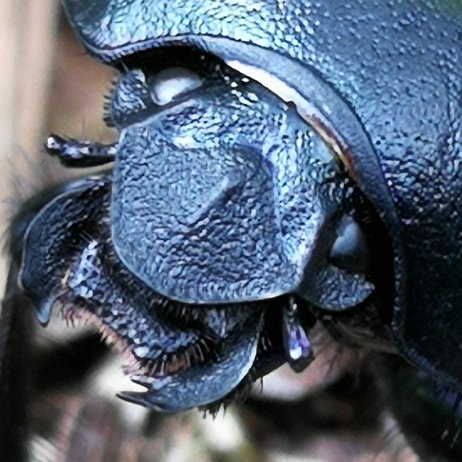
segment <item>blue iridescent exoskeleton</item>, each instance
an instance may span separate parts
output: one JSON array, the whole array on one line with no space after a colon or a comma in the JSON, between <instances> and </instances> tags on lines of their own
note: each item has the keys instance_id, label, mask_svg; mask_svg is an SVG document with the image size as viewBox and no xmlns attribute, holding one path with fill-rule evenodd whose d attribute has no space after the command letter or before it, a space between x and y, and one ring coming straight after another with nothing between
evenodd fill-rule
<instances>
[{"instance_id":1,"label":"blue iridescent exoskeleton","mask_svg":"<svg viewBox=\"0 0 462 462\"><path fill-rule=\"evenodd\" d=\"M90 54L122 70L107 109L107 121L121 133L117 144L108 146L50 136L46 148L68 165L85 166L115 162L112 172L80 181L48 203L30 223L25 239L21 284L36 305L41 321L47 323L54 302L87 310L126 343L141 366L134 380L149 389L145 394L125 394L127 399L162 410L176 410L213 404L246 387L251 381L287 361L296 371L307 367L313 356L308 332L315 320L367 306L376 308L380 326L365 320L359 331L367 330L430 375L435 374L446 385L462 393L462 344L460 340L462 299L462 210L460 164L462 156L462 5L457 2L425 0L326 2L260 0L255 2L223 0L157 2L146 0L66 1L69 19Z\"/></svg>"}]
</instances>

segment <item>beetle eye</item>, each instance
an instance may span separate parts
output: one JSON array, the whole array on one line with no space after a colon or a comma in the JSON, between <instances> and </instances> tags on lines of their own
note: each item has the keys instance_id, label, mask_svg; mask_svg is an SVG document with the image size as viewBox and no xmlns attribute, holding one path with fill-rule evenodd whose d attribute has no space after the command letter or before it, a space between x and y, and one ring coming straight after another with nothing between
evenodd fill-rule
<instances>
[{"instance_id":1,"label":"beetle eye","mask_svg":"<svg viewBox=\"0 0 462 462\"><path fill-rule=\"evenodd\" d=\"M203 80L199 75L188 69L179 67L165 69L154 76L151 82L151 95L154 102L159 105L163 106L173 101L176 97L196 89L202 86Z\"/></svg>"},{"instance_id":2,"label":"beetle eye","mask_svg":"<svg viewBox=\"0 0 462 462\"><path fill-rule=\"evenodd\" d=\"M351 216L345 216L340 223L337 233L337 238L334 243L330 252L329 259L332 264L341 269L357 273L366 273L369 267L369 251L365 236L357 222Z\"/></svg>"}]
</instances>

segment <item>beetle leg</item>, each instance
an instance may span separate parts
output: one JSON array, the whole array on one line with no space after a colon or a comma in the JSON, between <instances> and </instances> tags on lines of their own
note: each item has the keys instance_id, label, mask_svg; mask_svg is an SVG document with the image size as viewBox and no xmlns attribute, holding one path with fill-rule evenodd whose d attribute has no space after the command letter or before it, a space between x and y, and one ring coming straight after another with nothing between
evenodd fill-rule
<instances>
[{"instance_id":1,"label":"beetle leg","mask_svg":"<svg viewBox=\"0 0 462 462\"><path fill-rule=\"evenodd\" d=\"M82 141L71 138L67 139L54 134L50 134L47 139L44 146L46 152L51 155L58 158L63 165L69 167L90 167L103 165L114 161L116 150L116 142L108 145L90 141Z\"/></svg>"},{"instance_id":2,"label":"beetle leg","mask_svg":"<svg viewBox=\"0 0 462 462\"><path fill-rule=\"evenodd\" d=\"M95 315L110 339L120 346L129 348L135 359L129 358L128 371L134 382L148 388L148 393L126 392L120 395L123 399L150 407L160 411L171 412L202 406L218 401L239 386L253 366L257 354L263 322L263 310L248 306L188 308L184 316L187 320L178 319L175 324L165 322L163 313L169 312L172 302L158 296L148 288L130 277L130 282L124 280L127 276L110 255L110 250L92 240L83 252L75 269L71 271L66 283L73 295L68 295L70 306L79 302L85 311ZM192 317L197 321L188 327L188 312L198 312ZM106 267L105 260L110 260L110 265Z\"/></svg>"},{"instance_id":3,"label":"beetle leg","mask_svg":"<svg viewBox=\"0 0 462 462\"><path fill-rule=\"evenodd\" d=\"M215 361L207 362L174 375L158 378L152 378L143 376L135 377L134 382L149 388L147 392L124 392L117 395L124 400L149 407L159 411L168 412L174 412L205 405L219 400L229 392L236 388L245 377L253 365L256 356L259 339L259 334L262 327L262 318L260 314L255 314L245 321L241 328L236 330L229 338L224 340Z\"/></svg>"},{"instance_id":4,"label":"beetle leg","mask_svg":"<svg viewBox=\"0 0 462 462\"><path fill-rule=\"evenodd\" d=\"M105 177L89 177L89 178L68 183L63 192L57 195L44 206L40 210L30 222L23 240L23 258L19 278L19 282L24 292L32 302L37 311L38 320L44 325L48 323L51 313L52 306L63 292L62 281L65 277L69 261L75 258L80 246L85 245L86 236L93 231L91 218L100 217L109 178Z\"/></svg>"},{"instance_id":5,"label":"beetle leg","mask_svg":"<svg viewBox=\"0 0 462 462\"><path fill-rule=\"evenodd\" d=\"M40 213L43 208L58 195L82 186L88 182L84 180L65 184L45 190L25 203L16 214L8 231L6 242L10 259L10 269L6 284L6 290L0 308L0 460L20 462L29 460L27 445L29 429L27 423L30 414L29 409L31 386L35 388L38 382L41 387L45 383L37 378L36 372L40 369L40 375L46 367L40 354L32 347L32 332L30 323L29 308L30 303L18 286L18 273L27 229ZM54 363L51 374L44 373L46 385L54 378L58 369ZM29 364L30 356L36 360ZM65 354L70 350L68 345ZM41 363L39 368L36 363ZM75 359L74 355L71 360Z\"/></svg>"},{"instance_id":6,"label":"beetle leg","mask_svg":"<svg viewBox=\"0 0 462 462\"><path fill-rule=\"evenodd\" d=\"M168 302L134 279L112 260L109 266L103 260L111 260L107 247L93 240L82 251L74 266L70 269L65 282L65 295L60 297L64 316L70 313L71 318L77 306L79 315L85 317L86 312L94 322L99 325L108 340L123 350L129 348L134 358L129 357L127 372L167 372L183 368L195 363L209 352L210 345L214 339L213 335L207 331L198 330L197 326L177 325L165 320L163 314L170 309Z\"/></svg>"},{"instance_id":7,"label":"beetle leg","mask_svg":"<svg viewBox=\"0 0 462 462\"><path fill-rule=\"evenodd\" d=\"M20 280L24 289L36 306L39 318L44 325L48 322L53 305L59 302L64 317L88 319L98 325L108 340L121 350L128 361L125 372L133 376L133 380L149 387L148 395L136 398L129 394L123 397L160 410L172 411L210 404L229 394L238 387L252 368L259 348L265 304L244 304L236 306L181 307L177 303L160 296L125 269L114 253L108 223L110 190L108 177L95 177L75 182L41 209L29 224L24 240L24 250Z\"/></svg>"}]
</instances>

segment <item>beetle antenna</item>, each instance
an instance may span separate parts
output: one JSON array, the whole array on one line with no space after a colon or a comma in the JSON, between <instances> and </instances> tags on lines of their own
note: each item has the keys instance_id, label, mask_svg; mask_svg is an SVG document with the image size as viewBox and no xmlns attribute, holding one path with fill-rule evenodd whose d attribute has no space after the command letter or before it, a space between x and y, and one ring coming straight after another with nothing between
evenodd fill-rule
<instances>
[{"instance_id":1,"label":"beetle antenna","mask_svg":"<svg viewBox=\"0 0 462 462\"><path fill-rule=\"evenodd\" d=\"M65 138L55 134L50 134L46 140L44 146L45 152L50 155L58 158L63 165L69 167L90 167L103 165L114 161L116 153L116 147L117 143L108 144L104 144L86 140L82 141L71 138Z\"/></svg>"}]
</instances>

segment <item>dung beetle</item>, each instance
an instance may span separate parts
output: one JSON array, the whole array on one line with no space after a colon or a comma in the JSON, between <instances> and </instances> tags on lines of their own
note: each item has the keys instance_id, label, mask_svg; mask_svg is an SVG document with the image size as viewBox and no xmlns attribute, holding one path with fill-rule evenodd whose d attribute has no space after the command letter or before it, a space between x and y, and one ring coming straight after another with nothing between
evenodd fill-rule
<instances>
[{"instance_id":1,"label":"dung beetle","mask_svg":"<svg viewBox=\"0 0 462 462\"><path fill-rule=\"evenodd\" d=\"M462 394L461 286L462 188L459 170L462 157L462 3L454 1L418 0L309 2L302 0L244 2L235 0L175 1L164 3L147 0L64 0L69 19L86 50L97 59L121 70L106 106L106 121L121 134L116 144L107 145L50 135L45 150L70 168L114 164L110 170L57 187L24 224L19 285L36 307L40 322L46 325L56 304L69 319L76 315L96 321L118 347L132 353L131 378L148 391L121 393L121 398L162 411L173 412L196 407L212 409L246 390L255 379L288 362L296 372L305 369L314 358L309 331L319 321L339 340L399 354L436 383L435 388Z\"/></svg>"}]
</instances>

